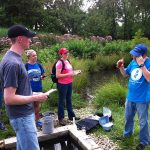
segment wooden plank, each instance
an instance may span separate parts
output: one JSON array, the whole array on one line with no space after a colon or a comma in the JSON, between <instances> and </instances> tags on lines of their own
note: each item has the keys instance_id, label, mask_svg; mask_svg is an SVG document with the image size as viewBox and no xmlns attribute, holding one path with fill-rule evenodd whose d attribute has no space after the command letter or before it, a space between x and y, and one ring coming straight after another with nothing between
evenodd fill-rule
<instances>
[{"instance_id":1,"label":"wooden plank","mask_svg":"<svg viewBox=\"0 0 150 150\"><path fill-rule=\"evenodd\" d=\"M53 133L49 134L43 134L41 131L36 134L38 134L38 138L39 142L53 139L59 138L59 136L63 136L64 135L69 134L69 127L71 126L65 126L61 127L55 128Z\"/></svg>"},{"instance_id":2,"label":"wooden plank","mask_svg":"<svg viewBox=\"0 0 150 150\"><path fill-rule=\"evenodd\" d=\"M10 137L12 138L5 139L4 142L4 147L7 149L16 147L16 137Z\"/></svg>"},{"instance_id":3,"label":"wooden plank","mask_svg":"<svg viewBox=\"0 0 150 150\"><path fill-rule=\"evenodd\" d=\"M40 144L40 142L49 141L56 139L62 138L64 135L64 137L68 136L68 138L71 137L75 143L80 146L83 150L101 150L97 144L92 140L90 136L86 135L81 131L79 131L76 129L75 129L73 125L69 125L67 126L66 126L55 128L53 133L49 134L44 134L41 132L37 132L37 134L39 142ZM4 142L4 148L7 149L16 147L16 137L12 137L12 138L5 139Z\"/></svg>"},{"instance_id":4,"label":"wooden plank","mask_svg":"<svg viewBox=\"0 0 150 150\"><path fill-rule=\"evenodd\" d=\"M94 142L93 139L90 139L92 138L81 131L79 130L74 129L76 128L71 128L69 131L69 135L76 141L77 145L81 145L79 146L83 148L83 150L95 150L93 149L103 150L99 148L99 145Z\"/></svg>"},{"instance_id":5,"label":"wooden plank","mask_svg":"<svg viewBox=\"0 0 150 150\"><path fill-rule=\"evenodd\" d=\"M71 127L69 126L71 125L67 126L55 128L53 133L49 134L44 134L40 131L41 132L37 132L37 134L39 142L40 142L52 139L59 138L59 136L63 136L64 135L69 134L69 130L67 130ZM5 139L4 142L4 146L6 149L16 147L16 137L10 137L12 138Z\"/></svg>"}]
</instances>

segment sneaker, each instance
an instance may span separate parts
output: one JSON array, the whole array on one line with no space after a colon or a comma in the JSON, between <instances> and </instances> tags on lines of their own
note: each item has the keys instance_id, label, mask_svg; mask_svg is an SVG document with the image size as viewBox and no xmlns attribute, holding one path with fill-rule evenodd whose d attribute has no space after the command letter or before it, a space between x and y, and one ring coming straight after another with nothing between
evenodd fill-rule
<instances>
[{"instance_id":1,"label":"sneaker","mask_svg":"<svg viewBox=\"0 0 150 150\"><path fill-rule=\"evenodd\" d=\"M42 128L42 126L43 122L39 121L37 121L36 124L37 128Z\"/></svg>"},{"instance_id":2,"label":"sneaker","mask_svg":"<svg viewBox=\"0 0 150 150\"><path fill-rule=\"evenodd\" d=\"M80 120L80 117L75 117L75 120ZM72 121L73 121L73 117L72 117L70 118L68 119Z\"/></svg>"},{"instance_id":3,"label":"sneaker","mask_svg":"<svg viewBox=\"0 0 150 150\"><path fill-rule=\"evenodd\" d=\"M140 143L136 148L136 150L144 150L146 146Z\"/></svg>"},{"instance_id":4,"label":"sneaker","mask_svg":"<svg viewBox=\"0 0 150 150\"><path fill-rule=\"evenodd\" d=\"M62 118L61 120L60 118L59 123L61 126L65 126L66 124L64 120Z\"/></svg>"}]
</instances>

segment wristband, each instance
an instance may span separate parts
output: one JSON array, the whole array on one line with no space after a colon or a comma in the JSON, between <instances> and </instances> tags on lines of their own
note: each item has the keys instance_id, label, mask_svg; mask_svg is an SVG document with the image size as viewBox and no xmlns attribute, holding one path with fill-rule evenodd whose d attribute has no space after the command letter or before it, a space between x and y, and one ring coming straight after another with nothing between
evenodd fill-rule
<instances>
[{"instance_id":1,"label":"wristband","mask_svg":"<svg viewBox=\"0 0 150 150\"><path fill-rule=\"evenodd\" d=\"M142 64L138 66L140 67L140 68L144 66L144 64Z\"/></svg>"}]
</instances>

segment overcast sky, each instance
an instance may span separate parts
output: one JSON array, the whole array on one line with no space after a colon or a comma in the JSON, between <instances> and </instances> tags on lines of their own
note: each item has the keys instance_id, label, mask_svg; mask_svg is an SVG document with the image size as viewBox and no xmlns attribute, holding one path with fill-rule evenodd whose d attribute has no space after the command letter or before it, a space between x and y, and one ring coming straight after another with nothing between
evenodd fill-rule
<instances>
[{"instance_id":1,"label":"overcast sky","mask_svg":"<svg viewBox=\"0 0 150 150\"><path fill-rule=\"evenodd\" d=\"M92 7L93 2L90 0L90 2L87 1L89 0L84 0L84 6L81 8L86 11L91 5Z\"/></svg>"}]
</instances>

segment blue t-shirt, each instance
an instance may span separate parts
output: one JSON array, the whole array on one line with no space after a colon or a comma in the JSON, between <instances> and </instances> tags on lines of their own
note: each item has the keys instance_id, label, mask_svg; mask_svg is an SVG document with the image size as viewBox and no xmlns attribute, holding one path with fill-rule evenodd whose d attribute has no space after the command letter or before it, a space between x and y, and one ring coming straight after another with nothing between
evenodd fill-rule
<instances>
[{"instance_id":1,"label":"blue t-shirt","mask_svg":"<svg viewBox=\"0 0 150 150\"><path fill-rule=\"evenodd\" d=\"M44 70L42 65L40 64L36 64L38 63L34 64L26 64L28 65L27 69L29 78L31 85L32 91L35 92L42 92L42 86L41 75L45 74L44 73Z\"/></svg>"},{"instance_id":2,"label":"blue t-shirt","mask_svg":"<svg viewBox=\"0 0 150 150\"><path fill-rule=\"evenodd\" d=\"M150 100L149 97L150 99L150 84L145 78L143 75L142 70L139 66L135 60L132 60L125 70L128 75L130 76L128 84L128 92L127 97L128 101L142 103ZM146 67L149 71L150 69L150 58L147 58L144 64L145 64Z\"/></svg>"}]
</instances>

